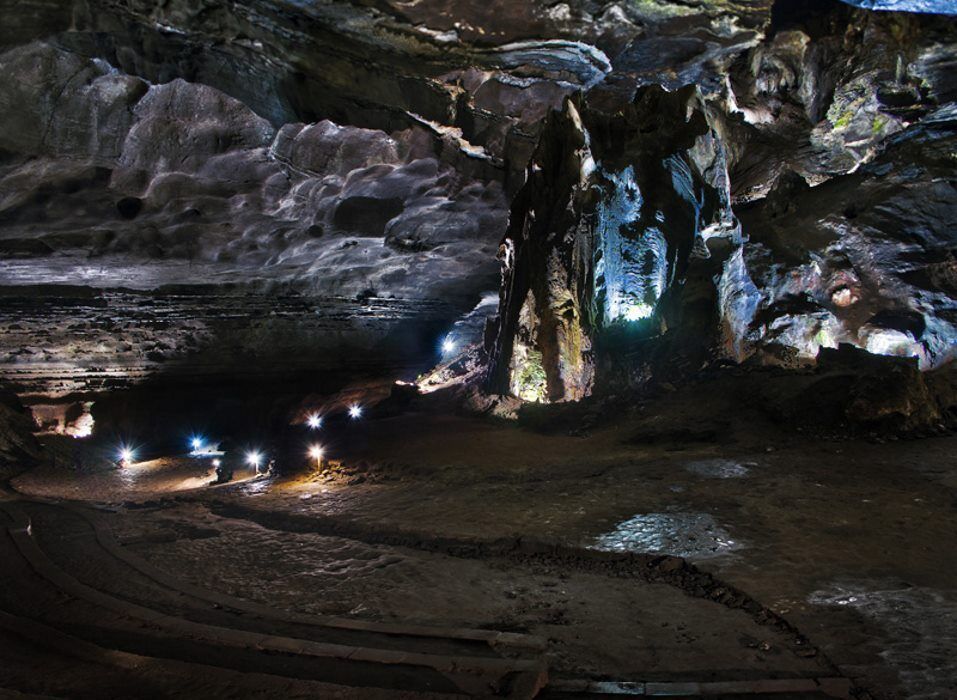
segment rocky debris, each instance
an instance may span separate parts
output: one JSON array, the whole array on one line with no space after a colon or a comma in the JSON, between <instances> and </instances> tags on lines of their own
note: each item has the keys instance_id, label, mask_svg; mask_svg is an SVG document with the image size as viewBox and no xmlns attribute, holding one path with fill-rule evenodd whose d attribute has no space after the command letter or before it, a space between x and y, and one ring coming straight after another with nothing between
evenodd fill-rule
<instances>
[{"instance_id":1,"label":"rocky debris","mask_svg":"<svg viewBox=\"0 0 957 700\"><path fill-rule=\"evenodd\" d=\"M471 413L504 420L516 420L522 407L522 401L516 397L505 394L489 394L483 391L478 387L471 387L465 394L464 403L465 410Z\"/></svg>"},{"instance_id":2,"label":"rocky debris","mask_svg":"<svg viewBox=\"0 0 957 700\"><path fill-rule=\"evenodd\" d=\"M800 368L783 368L750 361L740 365L716 362L686 374L681 381L667 388L655 380L621 385L615 395L595 394L579 402L544 404L522 402L514 397L509 416L524 428L548 435L587 436L590 431L629 426L621 445L667 453L708 448L735 449L752 441L754 432L741 426L768 423L790 435L806 433L825 440L866 439L882 441L952 434L957 428L957 375L951 364L935 370L920 371L915 359L872 354L848 344L835 349L822 349L816 365ZM714 459L714 464L703 462L693 469L735 472L736 468ZM483 405L476 398L459 399L466 406ZM486 402L502 401L502 396L482 394ZM774 452L773 444L752 448Z\"/></svg>"},{"instance_id":3,"label":"rocky debris","mask_svg":"<svg viewBox=\"0 0 957 700\"><path fill-rule=\"evenodd\" d=\"M487 359L481 345L470 345L463 351L455 353L451 359L441 363L431 370L416 379L415 384L419 391L429 393L455 386L467 385L480 386L484 379Z\"/></svg>"}]
</instances>

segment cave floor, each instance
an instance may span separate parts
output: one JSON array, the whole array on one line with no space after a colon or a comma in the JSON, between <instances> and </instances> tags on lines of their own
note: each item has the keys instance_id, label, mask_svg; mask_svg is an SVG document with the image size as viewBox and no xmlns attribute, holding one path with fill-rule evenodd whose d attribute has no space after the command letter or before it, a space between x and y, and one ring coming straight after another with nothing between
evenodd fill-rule
<instances>
[{"instance_id":1,"label":"cave floor","mask_svg":"<svg viewBox=\"0 0 957 700\"><path fill-rule=\"evenodd\" d=\"M344 464L326 474L294 479L252 479L226 487L202 488L206 468L196 460L171 458L153 463L138 481L116 469L69 476L47 466L12 481L20 500L7 500L29 517L40 549L77 580L121 600L156 609L169 586L123 574L77 518L77 506L109 532L123 550L183 585L295 614L394 624L500 631L544 640L541 652L554 686L583 679L665 683L844 677L876 698L957 696L957 552L953 546L957 523L957 437L904 441L832 440L780 430L759 415L707 423L692 416L701 407L674 400L647 414L626 415L607 428L573 435L544 433L481 419L412 414L331 429L322 436L328 451ZM15 675L16 664L4 664L0 686L38 694L84 696L103 691L79 665L74 685L56 687L57 673L29 680ZM215 662L220 677L253 669L250 682L262 696L315 692L315 682L290 671L280 692L275 670ZM648 580L627 552L660 552L681 556L696 566L688 576ZM718 583L744 593L754 606L712 595L694 572L711 573ZM163 684L190 690L189 658L175 658ZM211 676L201 674L191 692L214 698ZM175 595L165 610L174 617L190 616ZM62 619L38 602L45 622L63 630ZM0 634L0 655L24 654ZM69 630L87 639L89 622L72 621ZM7 587L6 611L24 603ZM358 691L371 698L374 687L397 687L387 679ZM560 543L558 553L521 542ZM676 424L696 426L692 431L673 431ZM822 697L796 693L774 697ZM438 688L423 681L422 693Z\"/></svg>"}]
</instances>

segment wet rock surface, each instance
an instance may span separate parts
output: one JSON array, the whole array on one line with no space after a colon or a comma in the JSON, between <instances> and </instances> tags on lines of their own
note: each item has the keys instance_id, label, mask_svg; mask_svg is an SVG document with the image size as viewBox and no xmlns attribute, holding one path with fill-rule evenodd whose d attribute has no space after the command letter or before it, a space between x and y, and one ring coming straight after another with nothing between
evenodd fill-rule
<instances>
[{"instance_id":1,"label":"wet rock surface","mask_svg":"<svg viewBox=\"0 0 957 700\"><path fill-rule=\"evenodd\" d=\"M957 685L950 669L949 655L954 641L955 618L957 611L953 590L940 591L897 581L842 581L810 594L809 602L818 606L849 609L855 611L884 628L894 641L880 651L881 656L900 673L904 685L911 689L908 697L917 698L945 697L955 692Z\"/></svg>"},{"instance_id":2,"label":"wet rock surface","mask_svg":"<svg viewBox=\"0 0 957 700\"><path fill-rule=\"evenodd\" d=\"M469 418L417 413L342 425L329 423L319 432L337 465L325 471L187 493L188 479L205 474L199 459L183 458L146 462L126 471L114 468L65 472L63 465L33 470L12 482L21 492L96 502L125 545L177 577L291 610L350 615L371 621L412 614L423 622L482 620L493 629L535 632L549 638L549 664L574 677L584 673L627 680L648 677L713 677L722 661L765 674L798 664L803 673L844 675L876 698L943 697L954 678L940 658L953 649L945 624L952 596L952 500L957 481L951 455L953 438L890 440L892 433L813 440L774 421L762 405L741 400L755 388L731 376L692 386L679 386L643 408L637 402L578 436ZM796 646L781 645L781 632L807 640ZM599 642L609 629L621 629L612 647ZM698 429L697 439L676 439L676 431ZM574 405L540 406L540 411L568 412ZM595 551L600 540L614 551Z\"/></svg>"},{"instance_id":3,"label":"wet rock surface","mask_svg":"<svg viewBox=\"0 0 957 700\"><path fill-rule=\"evenodd\" d=\"M614 530L597 537L593 546L598 549L612 551L660 552L687 558L699 559L721 555L736 549L741 545L733 540L727 531L721 528L709 514L673 513L651 513L637 515L617 525Z\"/></svg>"}]
</instances>

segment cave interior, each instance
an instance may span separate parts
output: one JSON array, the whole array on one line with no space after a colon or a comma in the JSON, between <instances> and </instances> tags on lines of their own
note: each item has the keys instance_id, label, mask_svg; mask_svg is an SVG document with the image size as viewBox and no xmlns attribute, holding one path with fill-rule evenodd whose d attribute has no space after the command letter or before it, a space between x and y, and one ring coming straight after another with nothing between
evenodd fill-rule
<instances>
[{"instance_id":1,"label":"cave interior","mask_svg":"<svg viewBox=\"0 0 957 700\"><path fill-rule=\"evenodd\" d=\"M943 0L0 0L0 698L596 698L616 696L878 700L957 698L957 2Z\"/></svg>"}]
</instances>

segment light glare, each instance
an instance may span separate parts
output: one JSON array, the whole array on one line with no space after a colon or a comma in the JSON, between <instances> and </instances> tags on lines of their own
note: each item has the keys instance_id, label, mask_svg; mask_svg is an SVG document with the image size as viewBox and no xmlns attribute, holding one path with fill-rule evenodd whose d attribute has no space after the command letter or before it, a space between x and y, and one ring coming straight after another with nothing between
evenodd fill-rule
<instances>
[{"instance_id":1,"label":"light glare","mask_svg":"<svg viewBox=\"0 0 957 700\"><path fill-rule=\"evenodd\" d=\"M321 426L322 422L322 418L318 414L312 413L307 418L307 424L310 429L317 429Z\"/></svg>"},{"instance_id":2,"label":"light glare","mask_svg":"<svg viewBox=\"0 0 957 700\"><path fill-rule=\"evenodd\" d=\"M314 445L309 448L309 453L311 457L317 460L321 460L323 453L323 448L319 445Z\"/></svg>"},{"instance_id":3,"label":"light glare","mask_svg":"<svg viewBox=\"0 0 957 700\"><path fill-rule=\"evenodd\" d=\"M455 350L456 346L455 342L449 337L446 337L442 343L442 352L445 354L451 354Z\"/></svg>"},{"instance_id":4,"label":"light glare","mask_svg":"<svg viewBox=\"0 0 957 700\"><path fill-rule=\"evenodd\" d=\"M132 449L128 447L121 447L119 454L121 463L126 464L132 464L134 457L134 453Z\"/></svg>"},{"instance_id":5,"label":"light glare","mask_svg":"<svg viewBox=\"0 0 957 700\"><path fill-rule=\"evenodd\" d=\"M255 467L258 467L261 463L262 459L262 455L257 451L251 451L247 453L246 460L248 465Z\"/></svg>"},{"instance_id":6,"label":"light glare","mask_svg":"<svg viewBox=\"0 0 957 700\"><path fill-rule=\"evenodd\" d=\"M362 407L357 404L352 404L349 409L349 416L353 419L359 419L362 415Z\"/></svg>"},{"instance_id":7,"label":"light glare","mask_svg":"<svg viewBox=\"0 0 957 700\"><path fill-rule=\"evenodd\" d=\"M625 310L624 317L626 321L637 321L651 317L654 311L654 307L648 304L638 303L630 306Z\"/></svg>"}]
</instances>

